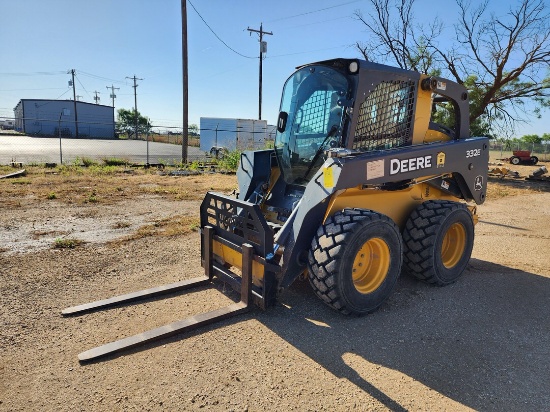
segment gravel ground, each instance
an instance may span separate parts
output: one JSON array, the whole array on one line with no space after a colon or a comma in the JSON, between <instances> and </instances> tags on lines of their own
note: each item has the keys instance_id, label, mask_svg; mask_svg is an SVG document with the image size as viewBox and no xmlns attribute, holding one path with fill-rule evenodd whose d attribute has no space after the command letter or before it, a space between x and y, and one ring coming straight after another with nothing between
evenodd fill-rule
<instances>
[{"instance_id":1,"label":"gravel ground","mask_svg":"<svg viewBox=\"0 0 550 412\"><path fill-rule=\"evenodd\" d=\"M140 226L171 214L197 213L199 202L180 202L147 196L110 206L86 204L66 206L53 201L27 205L5 212L0 219L1 240L0 265L0 411L228 410L275 410L279 411L428 410L543 411L550 403L548 380L550 368L550 257L550 191L490 199L481 207L473 256L467 271L459 281L445 288L432 287L402 275L391 298L376 313L363 317L344 317L320 303L306 282L296 282L281 298L279 305L266 311L258 310L200 331L181 335L95 363L80 365L76 356L84 350L204 311L224 306L237 298L222 286L77 317L61 318L63 307L201 275L198 234L176 237L148 237L114 244L107 241L125 236ZM67 232L88 242L74 249L51 249L52 237ZM123 219L128 225L115 225Z\"/></svg>"}]
</instances>

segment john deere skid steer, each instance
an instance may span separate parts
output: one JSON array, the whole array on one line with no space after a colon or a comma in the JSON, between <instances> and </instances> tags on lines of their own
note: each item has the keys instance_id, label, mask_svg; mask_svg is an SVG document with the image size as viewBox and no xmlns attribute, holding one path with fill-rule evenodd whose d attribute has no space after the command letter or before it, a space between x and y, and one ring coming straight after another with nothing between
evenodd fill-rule
<instances>
[{"instance_id":1,"label":"john deere skid steer","mask_svg":"<svg viewBox=\"0 0 550 412\"><path fill-rule=\"evenodd\" d=\"M249 309L252 302L264 309L274 304L281 292L300 276L307 276L315 292L325 304L344 314L365 314L376 310L391 293L402 270L432 284L445 285L454 282L464 271L471 255L477 218L475 205L485 202L488 156L488 138L469 137L468 94L464 87L444 79L355 59L335 59L301 66L286 82L283 89L274 148L242 153L237 175L240 193L235 197L207 192L201 207L202 258L205 275L195 279L66 309L63 314L74 314L140 298L206 284L218 278L241 292L241 302L79 354L80 360L88 360L232 316ZM437 105L447 107L448 126L432 121Z\"/></svg>"}]
</instances>

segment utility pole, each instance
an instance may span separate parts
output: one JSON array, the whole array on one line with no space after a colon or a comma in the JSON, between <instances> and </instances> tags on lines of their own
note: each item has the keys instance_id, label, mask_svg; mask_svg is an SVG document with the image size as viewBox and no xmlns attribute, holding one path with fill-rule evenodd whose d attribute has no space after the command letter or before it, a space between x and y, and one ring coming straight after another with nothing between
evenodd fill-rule
<instances>
[{"instance_id":1,"label":"utility pole","mask_svg":"<svg viewBox=\"0 0 550 412\"><path fill-rule=\"evenodd\" d=\"M72 69L68 71L72 76L73 97L74 108L75 126L75 137L78 138L79 136L78 128L77 111L77 99L75 85L75 78L74 80L75 75L75 71L76 70Z\"/></svg>"},{"instance_id":2,"label":"utility pole","mask_svg":"<svg viewBox=\"0 0 550 412\"><path fill-rule=\"evenodd\" d=\"M187 11L186 6L187 0L181 0L182 30L182 66L183 74L183 117L182 140L182 164L187 162L188 150L188 130L189 126L188 121L188 58L187 35Z\"/></svg>"},{"instance_id":3,"label":"utility pole","mask_svg":"<svg viewBox=\"0 0 550 412\"><path fill-rule=\"evenodd\" d=\"M111 87L107 86L106 87L107 89L111 89L111 92L110 97L112 100L112 107L114 108L115 106L114 101L116 97L114 90L118 90L121 88L115 87L114 86L114 85L109 86Z\"/></svg>"},{"instance_id":4,"label":"utility pole","mask_svg":"<svg viewBox=\"0 0 550 412\"><path fill-rule=\"evenodd\" d=\"M250 33L254 32L259 33L260 52L259 57L259 115L258 117L261 121L262 113L262 67L263 55L267 50L267 42L263 41L263 34L272 35L274 33L270 32L263 31L263 23L261 23L259 30L255 29L247 28Z\"/></svg>"},{"instance_id":5,"label":"utility pole","mask_svg":"<svg viewBox=\"0 0 550 412\"><path fill-rule=\"evenodd\" d=\"M135 74L133 77L125 77L129 79L133 79L134 84L132 87L134 88L134 92L135 106L134 105L135 113L135 138L137 141L138 137L138 119L137 98L137 80L145 80L141 78L137 78Z\"/></svg>"},{"instance_id":6,"label":"utility pole","mask_svg":"<svg viewBox=\"0 0 550 412\"><path fill-rule=\"evenodd\" d=\"M97 95L101 93L97 91L94 91L94 100L96 105L99 104L100 99L101 98Z\"/></svg>"}]
</instances>

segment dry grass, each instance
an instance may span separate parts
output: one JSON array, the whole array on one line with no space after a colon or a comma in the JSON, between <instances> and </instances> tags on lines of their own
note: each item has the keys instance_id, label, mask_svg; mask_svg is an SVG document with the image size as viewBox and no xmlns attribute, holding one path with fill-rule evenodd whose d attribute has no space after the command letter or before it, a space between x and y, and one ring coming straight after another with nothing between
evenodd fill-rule
<instances>
[{"instance_id":1,"label":"dry grass","mask_svg":"<svg viewBox=\"0 0 550 412\"><path fill-rule=\"evenodd\" d=\"M121 239L114 240L111 244L116 245L125 242L146 237L157 236L165 237L170 236L186 235L194 231L197 231L200 225L200 219L196 216L175 215L171 217L159 220L152 224L146 225L139 228L133 233Z\"/></svg>"},{"instance_id":2,"label":"dry grass","mask_svg":"<svg viewBox=\"0 0 550 412\"><path fill-rule=\"evenodd\" d=\"M514 171L519 171L521 178L505 177L506 178L489 177L487 195L488 200L506 197L515 197L531 193L548 192L550 191L550 182L527 180L524 177L529 175L535 168L533 167L523 166L524 169L514 168Z\"/></svg>"},{"instance_id":3,"label":"dry grass","mask_svg":"<svg viewBox=\"0 0 550 412\"><path fill-rule=\"evenodd\" d=\"M173 200L201 200L208 190L229 193L238 188L235 175L217 174L206 174L191 176L172 176L160 175L156 170L132 169L110 166L86 168L70 166L55 169L47 169L39 167L28 167L26 176L18 178L0 180L0 202L4 207L20 208L22 201L29 202L55 201L69 204L88 203L110 204L144 195L154 195ZM506 180L490 179L487 194L488 200L510 196L518 196L528 191L534 192L546 190L547 183L538 184L522 180L504 179ZM6 173L14 170L6 167L0 167L0 173Z\"/></svg>"},{"instance_id":4,"label":"dry grass","mask_svg":"<svg viewBox=\"0 0 550 412\"><path fill-rule=\"evenodd\" d=\"M487 195L487 199L491 200L492 199L496 199L505 197L518 196L526 193L527 192L536 192L536 190L526 187L520 188L516 187L512 187L508 185L496 182L490 182L488 186Z\"/></svg>"},{"instance_id":5,"label":"dry grass","mask_svg":"<svg viewBox=\"0 0 550 412\"><path fill-rule=\"evenodd\" d=\"M71 167L48 169L37 167L29 167L26 176L22 178L0 180L0 203L9 207L19 207L22 199L28 202L56 201L69 204L88 203L113 204L125 199L146 195L155 195L174 200L201 200L206 192L210 190L227 193L233 191L237 186L235 175L211 174L188 176L161 176L156 170L130 169L109 166L92 168Z\"/></svg>"},{"instance_id":6,"label":"dry grass","mask_svg":"<svg viewBox=\"0 0 550 412\"><path fill-rule=\"evenodd\" d=\"M145 196L165 198L171 200L202 200L207 191L230 193L237 188L236 175L216 174L206 174L190 176L174 176L160 175L156 170L130 169L109 166L90 168L70 166L54 169L48 169L37 167L30 167L26 177L0 180L0 206L7 208L17 208L24 204L47 202L58 202L66 204L96 204L101 205L112 204ZM196 216L176 215L139 228L133 233L116 242L122 242L152 236L174 236L187 234L199 228L198 210ZM55 248L75 248L81 243L76 239L57 238L53 246ZM77 217L94 217L98 212L98 208L82 210ZM113 224L113 229L128 229L132 224L122 220ZM55 233L35 231L32 236L37 238ZM67 233L56 232L59 237Z\"/></svg>"},{"instance_id":7,"label":"dry grass","mask_svg":"<svg viewBox=\"0 0 550 412\"><path fill-rule=\"evenodd\" d=\"M110 166L88 168L69 166L55 169L47 169L39 167L31 167L27 169L27 175L19 178L0 180L0 206L7 208L17 208L24 204L46 202L58 202L66 204L112 204L145 196L152 196L174 200L202 200L207 191L230 193L236 189L237 183L235 175L217 174L205 174L190 176L176 176L160 175L156 170L146 169L132 169ZM117 242L124 242L150 236L158 237L184 235L199 229L198 210L195 216L176 215L139 228ZM521 179L504 179L490 178L487 196L488 201L505 197L518 197L526 193L550 190L549 183L532 182ZM55 241L54 248L71 248L79 245L79 240L62 238ZM37 238L48 235L64 236L68 233L60 232L53 233L36 231L32 235ZM113 229L128 229L132 224L123 220L113 224ZM87 209L78 217L94 217L98 212L97 208ZM14 169L3 170L0 166L0 174Z\"/></svg>"}]
</instances>

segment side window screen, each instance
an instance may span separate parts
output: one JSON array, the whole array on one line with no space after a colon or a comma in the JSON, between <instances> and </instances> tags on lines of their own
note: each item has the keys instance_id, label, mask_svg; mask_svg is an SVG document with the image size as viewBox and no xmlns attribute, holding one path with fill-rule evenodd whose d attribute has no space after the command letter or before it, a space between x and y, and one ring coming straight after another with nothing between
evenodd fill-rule
<instances>
[{"instance_id":1,"label":"side window screen","mask_svg":"<svg viewBox=\"0 0 550 412\"><path fill-rule=\"evenodd\" d=\"M298 111L298 122L300 125L299 133L308 134L321 134L326 133L326 126L330 111L330 105L331 101L330 96L332 93L326 90L317 90L307 99Z\"/></svg>"},{"instance_id":2,"label":"side window screen","mask_svg":"<svg viewBox=\"0 0 550 412\"><path fill-rule=\"evenodd\" d=\"M411 143L412 135L412 120L414 113L415 82L409 81L392 81L379 83L374 90L368 95L360 107L358 120L354 136L353 149L365 151L404 146Z\"/></svg>"}]
</instances>

